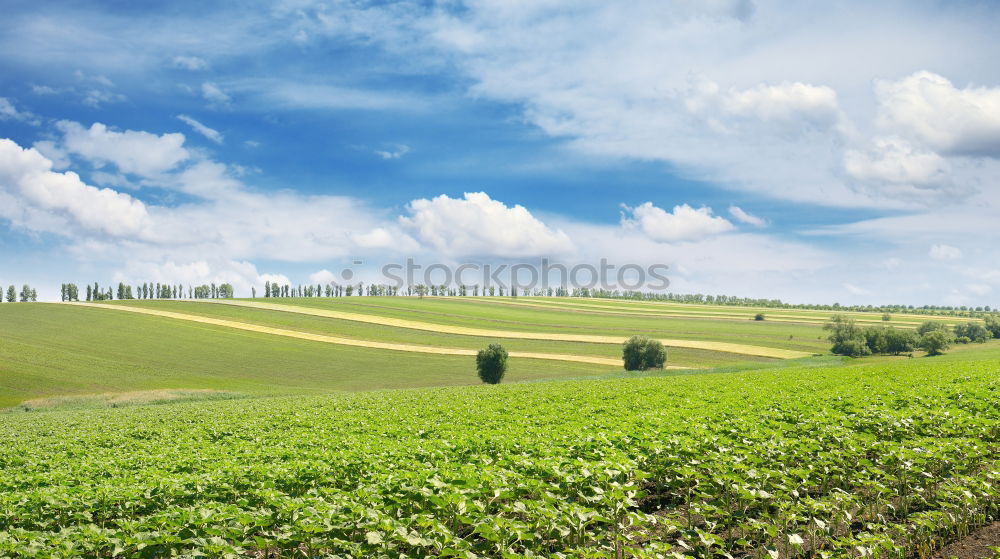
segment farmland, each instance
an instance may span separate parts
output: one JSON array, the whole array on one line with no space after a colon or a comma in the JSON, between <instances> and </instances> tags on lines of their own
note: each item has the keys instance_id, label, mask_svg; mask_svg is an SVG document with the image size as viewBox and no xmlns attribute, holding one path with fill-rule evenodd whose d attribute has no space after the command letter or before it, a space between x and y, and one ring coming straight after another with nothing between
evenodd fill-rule
<instances>
[{"instance_id":1,"label":"farmland","mask_svg":"<svg viewBox=\"0 0 1000 559\"><path fill-rule=\"evenodd\" d=\"M772 357L711 349L715 343L749 346L749 351L795 356L826 351L819 324L757 322L743 319L721 320L675 317L621 316L463 300L362 297L335 299L280 299L279 309L249 307L247 301L234 301L235 305L181 301L114 301L112 305L186 314L258 327L348 340L352 343L419 346L425 350L419 357L401 351L345 345L332 346L317 342L211 324L121 312L90 305L13 305L0 307L0 370L0 407L8 407L30 399L141 390L172 389L216 390L254 395L269 395L465 384L477 382L470 370L469 355L499 338L512 353L573 356L594 363L513 357L508 381L607 375L620 370L620 340L631 334L643 334L706 347L669 347L668 366L695 369L775 362ZM420 329L316 315L327 311L349 313L382 322L403 320L422 325ZM613 343L498 337L534 334L558 338L603 337ZM485 335L449 334L448 329L476 329Z\"/></svg>"},{"instance_id":2,"label":"farmland","mask_svg":"<svg viewBox=\"0 0 1000 559\"><path fill-rule=\"evenodd\" d=\"M997 406L999 350L991 344L937 358L855 363L831 367L791 367L724 374L538 383L183 403L162 406L8 415L1 420L0 553L10 557L153 557L194 554L217 557L534 556L606 557L681 556L898 556L922 550L995 517L1000 505L1000 413Z\"/></svg>"},{"instance_id":3,"label":"farmland","mask_svg":"<svg viewBox=\"0 0 1000 559\"><path fill-rule=\"evenodd\" d=\"M1000 342L959 346L938 357L877 357L854 360L828 356L821 324L830 314L798 311L756 322L750 309L591 300L358 298L212 302L131 300L96 304L18 304L0 309L0 431L0 557L754 557L902 557L922 555L998 517L1000 510ZM668 363L681 370L623 373L619 340L636 332L691 348L668 346ZM504 385L477 385L473 351L499 340L513 356ZM893 317L901 328L924 317ZM800 358L782 359L752 354L770 352Z\"/></svg>"}]
</instances>

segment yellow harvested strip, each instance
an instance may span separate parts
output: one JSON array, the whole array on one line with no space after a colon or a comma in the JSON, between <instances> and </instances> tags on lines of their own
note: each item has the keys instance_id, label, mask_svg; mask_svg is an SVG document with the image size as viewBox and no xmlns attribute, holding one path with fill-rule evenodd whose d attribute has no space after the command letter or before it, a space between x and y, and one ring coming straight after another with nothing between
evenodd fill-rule
<instances>
[{"instance_id":1,"label":"yellow harvested strip","mask_svg":"<svg viewBox=\"0 0 1000 559\"><path fill-rule=\"evenodd\" d=\"M517 300L494 298L472 299L473 301L485 303L555 309L584 310L598 314L610 314L636 316L695 318L735 320L753 320L755 313L721 312L683 310L667 307L660 309L634 306L630 308L621 305L580 303L573 301L553 301L539 299ZM768 322L808 324L822 324L829 321L830 315L820 316L809 316L790 314L776 314L765 312ZM921 322L900 320L895 318L892 325L906 328L917 327ZM885 324L881 319L864 317L855 319L860 323Z\"/></svg>"},{"instance_id":2,"label":"yellow harvested strip","mask_svg":"<svg viewBox=\"0 0 1000 559\"><path fill-rule=\"evenodd\" d=\"M340 345L400 351L445 355L475 356L478 352L471 349L451 348L361 340L309 333L196 315L121 305L112 305L96 303L70 303L90 307L94 307L176 319L286 337ZM608 358L562 354L511 351L510 357L519 358L564 361L601 365L621 368L622 364L621 360ZM667 369L688 369L688 367L668 366Z\"/></svg>"},{"instance_id":3,"label":"yellow harvested strip","mask_svg":"<svg viewBox=\"0 0 1000 559\"><path fill-rule=\"evenodd\" d=\"M614 336L512 331L474 328L347 312L300 306L258 302L252 301L214 300L213 303L224 304L318 316L329 318L450 334L495 338L544 340L607 344L622 344L626 338ZM662 343L669 347L700 349L783 359L809 356L811 353L793 350L714 341L667 339L660 339Z\"/></svg>"}]
</instances>

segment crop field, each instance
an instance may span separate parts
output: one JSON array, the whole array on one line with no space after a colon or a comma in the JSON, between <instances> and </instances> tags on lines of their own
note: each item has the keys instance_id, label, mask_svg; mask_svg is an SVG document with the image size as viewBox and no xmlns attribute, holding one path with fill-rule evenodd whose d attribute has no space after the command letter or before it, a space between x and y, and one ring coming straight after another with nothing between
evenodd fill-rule
<instances>
[{"instance_id":1,"label":"crop field","mask_svg":"<svg viewBox=\"0 0 1000 559\"><path fill-rule=\"evenodd\" d=\"M756 557L905 557L931 553L933 547L997 517L1000 506L1000 346L990 343L940 357L856 362L842 366L777 368L726 374L590 380L180 403L152 407L6 414L0 423L0 557Z\"/></svg>"},{"instance_id":2,"label":"crop field","mask_svg":"<svg viewBox=\"0 0 1000 559\"><path fill-rule=\"evenodd\" d=\"M38 398L163 389L206 389L260 395L327 392L333 390L365 390L477 383L473 357L423 354L418 357L404 352L326 344L223 327L79 306L52 304L28 304L0 306L0 409ZM620 366L528 359L512 359L508 377L510 381L601 375L620 370Z\"/></svg>"}]
</instances>

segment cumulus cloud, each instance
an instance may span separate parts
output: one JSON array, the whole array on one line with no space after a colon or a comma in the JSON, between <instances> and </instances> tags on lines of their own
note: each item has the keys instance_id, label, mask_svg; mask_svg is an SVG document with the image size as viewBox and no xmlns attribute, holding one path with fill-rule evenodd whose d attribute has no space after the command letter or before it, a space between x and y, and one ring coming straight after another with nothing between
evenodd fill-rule
<instances>
[{"instance_id":1,"label":"cumulus cloud","mask_svg":"<svg viewBox=\"0 0 1000 559\"><path fill-rule=\"evenodd\" d=\"M883 127L897 131L925 144L935 150L947 153L1000 157L1000 87L974 87L956 88L948 78L927 71L920 71L898 81L879 81L876 90L879 100L879 122Z\"/></svg>"},{"instance_id":2,"label":"cumulus cloud","mask_svg":"<svg viewBox=\"0 0 1000 559\"><path fill-rule=\"evenodd\" d=\"M561 230L550 228L519 204L509 208L504 203L492 199L484 192L464 193L463 198L455 199L442 195L429 199L414 199L407 207L410 216L399 217L400 225L421 242L448 256L483 256L516 257L550 256L570 252L574 247L569 237Z\"/></svg>"},{"instance_id":3,"label":"cumulus cloud","mask_svg":"<svg viewBox=\"0 0 1000 559\"><path fill-rule=\"evenodd\" d=\"M176 117L187 124L198 133L211 141L218 144L222 144L224 140L224 136L220 132L205 125L192 117L183 114Z\"/></svg>"},{"instance_id":4,"label":"cumulus cloud","mask_svg":"<svg viewBox=\"0 0 1000 559\"><path fill-rule=\"evenodd\" d=\"M933 244L928 251L928 255L933 259L942 261L953 260L959 260L962 256L962 252L959 248L945 244Z\"/></svg>"},{"instance_id":5,"label":"cumulus cloud","mask_svg":"<svg viewBox=\"0 0 1000 559\"><path fill-rule=\"evenodd\" d=\"M918 148L898 137L876 138L868 150L848 149L844 155L844 169L848 176L859 181L864 185L872 185L876 188L892 194L896 193L911 194L921 190L926 194L937 194L951 187L951 167L947 160L936 153Z\"/></svg>"},{"instance_id":6,"label":"cumulus cloud","mask_svg":"<svg viewBox=\"0 0 1000 559\"><path fill-rule=\"evenodd\" d=\"M622 225L627 228L639 230L654 241L667 242L696 241L731 231L735 228L730 221L718 216L714 216L711 208L703 207L696 209L686 204L676 205L671 213L648 202L634 208L626 207L622 217Z\"/></svg>"},{"instance_id":7,"label":"cumulus cloud","mask_svg":"<svg viewBox=\"0 0 1000 559\"><path fill-rule=\"evenodd\" d=\"M0 196L6 199L0 205L0 214L18 226L65 234L69 231L59 231L58 227L63 224L92 233L125 236L141 234L148 226L149 216L143 203L125 194L109 189L99 189L86 184L73 172L54 172L50 161L34 149L24 149L9 139L0 139Z\"/></svg>"},{"instance_id":8,"label":"cumulus cloud","mask_svg":"<svg viewBox=\"0 0 1000 559\"><path fill-rule=\"evenodd\" d=\"M377 227L363 233L356 233L351 235L351 239L358 247L366 249L392 249L398 252L405 253L412 253L420 250L420 246L418 242L409 235L402 231L397 227Z\"/></svg>"},{"instance_id":9,"label":"cumulus cloud","mask_svg":"<svg viewBox=\"0 0 1000 559\"><path fill-rule=\"evenodd\" d=\"M311 284L317 284L326 285L337 282L340 278L333 273L326 269L322 269L309 275L309 280Z\"/></svg>"},{"instance_id":10,"label":"cumulus cloud","mask_svg":"<svg viewBox=\"0 0 1000 559\"><path fill-rule=\"evenodd\" d=\"M52 172L52 161L35 149L24 149L9 140L3 140L0 162L0 216L23 230L56 234L65 238L69 251L82 259L115 262L131 260L137 253L148 259L160 258L177 262L214 262L221 258L237 261L260 258L290 262L311 261L343 257L356 251L360 244L353 239L357 231L373 231L385 221L352 198L321 195L302 195L289 191L265 193L248 189L224 164L202 159L179 169L170 169L157 179L160 184L196 195L195 201L173 207L147 204L109 188L99 189L85 184L74 172ZM400 247L386 242L383 251L395 252Z\"/></svg>"},{"instance_id":11,"label":"cumulus cloud","mask_svg":"<svg viewBox=\"0 0 1000 559\"><path fill-rule=\"evenodd\" d=\"M193 71L207 70L209 64L202 58L195 56L176 56L171 60L173 67Z\"/></svg>"},{"instance_id":12,"label":"cumulus cloud","mask_svg":"<svg viewBox=\"0 0 1000 559\"><path fill-rule=\"evenodd\" d=\"M743 89L732 88L723 92L715 81L702 81L684 101L687 109L706 118L714 128L721 131L732 132L732 127L741 124L733 119L753 120L759 123L777 125L776 131L786 132L790 129L828 128L838 124L842 117L836 93L831 87L794 82L784 82L777 84L759 84L755 87ZM758 131L765 130L757 126Z\"/></svg>"},{"instance_id":13,"label":"cumulus cloud","mask_svg":"<svg viewBox=\"0 0 1000 559\"><path fill-rule=\"evenodd\" d=\"M122 132L111 129L100 123L95 123L88 129L78 123L64 120L55 125L64 134L57 149L82 157L98 168L110 163L116 166L120 171L148 177L161 174L174 168L180 163L189 158L190 154L183 146L185 139L182 133L172 133L157 135L142 131L127 130Z\"/></svg>"},{"instance_id":14,"label":"cumulus cloud","mask_svg":"<svg viewBox=\"0 0 1000 559\"><path fill-rule=\"evenodd\" d=\"M217 85L211 82L204 82L201 86L201 91L202 97L211 102L216 104L223 105L227 104L231 101L231 97L226 93Z\"/></svg>"},{"instance_id":15,"label":"cumulus cloud","mask_svg":"<svg viewBox=\"0 0 1000 559\"><path fill-rule=\"evenodd\" d=\"M738 222L750 225L758 228L762 228L768 225L767 221L762 218L751 214L736 206L730 206L728 210L730 215Z\"/></svg>"}]
</instances>

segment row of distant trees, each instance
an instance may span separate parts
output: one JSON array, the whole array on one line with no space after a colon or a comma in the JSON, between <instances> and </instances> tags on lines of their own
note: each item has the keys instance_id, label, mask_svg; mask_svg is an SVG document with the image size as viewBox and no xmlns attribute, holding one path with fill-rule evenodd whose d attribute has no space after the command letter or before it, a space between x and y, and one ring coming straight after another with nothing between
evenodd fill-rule
<instances>
[{"instance_id":1,"label":"row of distant trees","mask_svg":"<svg viewBox=\"0 0 1000 559\"><path fill-rule=\"evenodd\" d=\"M267 281L262 296L268 298L293 297L339 297L362 296L463 296L507 296L516 297L519 293L515 290L501 285L495 286L465 285L452 286L444 284L436 285L411 285L403 289L397 286L359 283L355 285L320 284L295 286ZM570 291L562 287L532 290L522 289L522 295L570 297ZM257 297L256 288L251 288L253 298Z\"/></svg>"},{"instance_id":2,"label":"row of distant trees","mask_svg":"<svg viewBox=\"0 0 1000 559\"><path fill-rule=\"evenodd\" d=\"M914 330L908 330L885 326L871 326L862 328L850 317L837 314L825 325L824 329L830 332L828 339L832 343L831 352L838 355L857 357L875 354L898 355L911 352L917 349L923 349L930 355L938 355L955 343L983 343L992 338L1000 338L1000 318L993 315L987 316L983 323L971 321L949 327L941 322L927 321Z\"/></svg>"},{"instance_id":3,"label":"row of distant trees","mask_svg":"<svg viewBox=\"0 0 1000 559\"><path fill-rule=\"evenodd\" d=\"M662 293L579 288L571 291L569 296L679 302L693 304L703 304L790 309L799 309L854 312L892 313L913 313L948 316L980 316L975 313L989 313L999 311L989 306L949 306L927 305L920 306L895 304L883 305L842 305L838 303L828 304L792 304L783 302L779 299L751 298L723 295Z\"/></svg>"},{"instance_id":4,"label":"row of distant trees","mask_svg":"<svg viewBox=\"0 0 1000 559\"><path fill-rule=\"evenodd\" d=\"M37 300L37 291L27 284L24 284L19 294L14 285L10 285L4 294L2 286L0 286L0 303L5 300L9 303L18 302L33 302Z\"/></svg>"},{"instance_id":5,"label":"row of distant trees","mask_svg":"<svg viewBox=\"0 0 1000 559\"><path fill-rule=\"evenodd\" d=\"M519 290L501 285L482 286L478 285L411 285L403 289L393 286L375 284L339 285L301 285L295 286L266 282L263 297L312 297L377 296L493 296L584 297L672 302L732 306L744 306L768 308L905 314L910 313L966 317L976 317L999 310L988 306L947 306L925 305L921 306L892 304L888 305L794 304L785 303L778 299L751 298L723 295L687 294L613 290L585 287L569 289L563 286L538 288L523 288ZM252 294L256 298L256 288Z\"/></svg>"},{"instance_id":6,"label":"row of distant trees","mask_svg":"<svg viewBox=\"0 0 1000 559\"><path fill-rule=\"evenodd\" d=\"M155 282L147 282L132 286L119 282L116 288L112 286L102 286L97 282L85 286L85 301L95 301L145 299L191 299L232 298L235 294L233 286L227 283L217 285L213 283L197 286L185 286L181 284L163 284ZM72 283L64 283L61 287L61 301L80 301L80 291L77 285Z\"/></svg>"}]
</instances>

